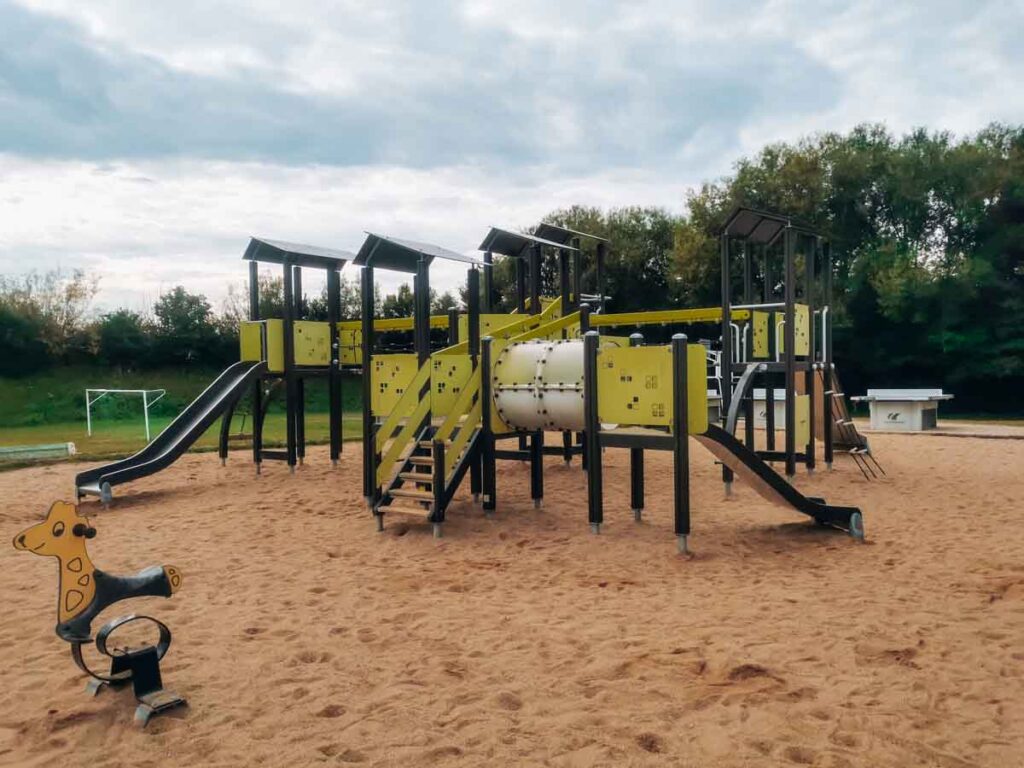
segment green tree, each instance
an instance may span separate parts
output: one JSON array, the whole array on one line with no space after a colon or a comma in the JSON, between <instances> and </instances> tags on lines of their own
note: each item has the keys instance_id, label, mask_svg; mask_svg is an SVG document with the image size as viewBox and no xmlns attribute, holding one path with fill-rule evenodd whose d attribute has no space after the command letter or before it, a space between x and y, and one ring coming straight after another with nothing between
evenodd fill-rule
<instances>
[{"instance_id":1,"label":"green tree","mask_svg":"<svg viewBox=\"0 0 1024 768\"><path fill-rule=\"evenodd\" d=\"M124 371L136 368L148 362L151 354L151 334L143 316L126 308L102 315L97 328L99 355L107 364L116 366Z\"/></svg>"},{"instance_id":2,"label":"green tree","mask_svg":"<svg viewBox=\"0 0 1024 768\"><path fill-rule=\"evenodd\" d=\"M160 297L154 307L161 354L164 360L181 363L207 362L220 357L217 330L214 324L210 305L203 294L190 294L180 285ZM211 354L211 347L218 353Z\"/></svg>"}]
</instances>

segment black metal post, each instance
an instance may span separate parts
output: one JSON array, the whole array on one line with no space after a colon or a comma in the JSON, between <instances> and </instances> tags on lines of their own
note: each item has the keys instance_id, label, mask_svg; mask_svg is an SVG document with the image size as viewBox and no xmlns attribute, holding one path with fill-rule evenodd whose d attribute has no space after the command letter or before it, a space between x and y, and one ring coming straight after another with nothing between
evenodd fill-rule
<instances>
[{"instance_id":1,"label":"black metal post","mask_svg":"<svg viewBox=\"0 0 1024 768\"><path fill-rule=\"evenodd\" d=\"M521 255L515 258L516 301L516 310L521 314L525 314L526 298L526 278L525 271L526 267L525 260Z\"/></svg>"},{"instance_id":2,"label":"black metal post","mask_svg":"<svg viewBox=\"0 0 1024 768\"><path fill-rule=\"evenodd\" d=\"M467 321L468 351L474 372L478 367L480 354L480 272L475 268L470 268L467 275ZM474 501L478 501L482 490L482 459L479 451L477 456L470 465L470 479L471 491Z\"/></svg>"},{"instance_id":3,"label":"black metal post","mask_svg":"<svg viewBox=\"0 0 1024 768\"><path fill-rule=\"evenodd\" d=\"M342 376L340 343L338 327L341 311L340 286L341 281L339 269L329 268L327 272L327 311L330 330L330 356L328 379L330 457L333 465L337 466L342 451L343 439L343 421Z\"/></svg>"},{"instance_id":4,"label":"black metal post","mask_svg":"<svg viewBox=\"0 0 1024 768\"><path fill-rule=\"evenodd\" d=\"M591 330L590 325L590 313L591 309L589 303L581 303L579 307L580 319L580 334L584 339L586 335ZM581 458L581 468L586 472L588 468L588 443L586 437L586 433L584 432L582 443Z\"/></svg>"},{"instance_id":5,"label":"black metal post","mask_svg":"<svg viewBox=\"0 0 1024 768\"><path fill-rule=\"evenodd\" d=\"M691 529L690 508L688 441L687 360L687 337L683 334L674 334L671 343L673 362L673 416L672 420L674 483L674 527L679 552L685 555L688 551L688 538Z\"/></svg>"},{"instance_id":6,"label":"black metal post","mask_svg":"<svg viewBox=\"0 0 1024 768\"><path fill-rule=\"evenodd\" d=\"M792 478L795 474L795 425L796 421L795 392L795 259L796 233L787 225L784 236L785 262L785 283L784 290L785 300L784 348L785 366L785 434L786 476Z\"/></svg>"},{"instance_id":7,"label":"black metal post","mask_svg":"<svg viewBox=\"0 0 1024 768\"><path fill-rule=\"evenodd\" d=\"M815 309L816 265L820 248L820 237L816 236L811 239L809 248L805 256L805 299L808 309L808 355L805 362L804 380L806 393L808 397L808 440L805 447L805 465L808 473L813 473L816 463L816 437L815 433L816 423L815 367L816 359Z\"/></svg>"},{"instance_id":8,"label":"black metal post","mask_svg":"<svg viewBox=\"0 0 1024 768\"><path fill-rule=\"evenodd\" d=\"M297 460L297 452L296 439L297 395L295 383L294 358L294 326L292 317L294 309L293 276L291 265L286 261L283 268L283 329L284 367L286 418L286 452L289 471L294 473Z\"/></svg>"},{"instance_id":9,"label":"black metal post","mask_svg":"<svg viewBox=\"0 0 1024 768\"><path fill-rule=\"evenodd\" d=\"M644 486L644 452L641 447L630 448L630 470L631 506L635 521L640 522L642 518L645 491ZM629 335L630 347L637 347L643 345L643 336L639 332Z\"/></svg>"},{"instance_id":10,"label":"black metal post","mask_svg":"<svg viewBox=\"0 0 1024 768\"><path fill-rule=\"evenodd\" d=\"M582 286L582 254L579 237L574 237L571 242L574 249L573 253L572 278L573 287L572 290L573 295L572 304L574 309L579 307L582 302L581 294Z\"/></svg>"},{"instance_id":11,"label":"black metal post","mask_svg":"<svg viewBox=\"0 0 1024 768\"><path fill-rule=\"evenodd\" d=\"M564 248L559 250L558 254L559 272L559 281L562 311L566 315L571 309L571 294L570 273L569 252Z\"/></svg>"},{"instance_id":12,"label":"black metal post","mask_svg":"<svg viewBox=\"0 0 1024 768\"><path fill-rule=\"evenodd\" d=\"M450 308L448 311L448 344L452 346L459 344L459 313L457 308Z\"/></svg>"},{"instance_id":13,"label":"black metal post","mask_svg":"<svg viewBox=\"0 0 1024 768\"><path fill-rule=\"evenodd\" d=\"M481 369L481 398L482 440L481 451L483 508L485 515L490 515L496 507L496 473L495 442L492 426L492 365L491 361L492 337L486 336L481 341L480 365Z\"/></svg>"},{"instance_id":14,"label":"black metal post","mask_svg":"<svg viewBox=\"0 0 1024 768\"><path fill-rule=\"evenodd\" d=\"M483 280L483 294L481 306L481 312L486 313L493 313L493 253L489 250L484 253Z\"/></svg>"},{"instance_id":15,"label":"black metal post","mask_svg":"<svg viewBox=\"0 0 1024 768\"><path fill-rule=\"evenodd\" d=\"M304 463L305 449L305 380L301 373L295 369L294 373L296 449L297 461L300 466ZM293 321L304 319L304 305L302 283L302 268L294 265L292 272L293 276L293 290L294 304Z\"/></svg>"},{"instance_id":16,"label":"black metal post","mask_svg":"<svg viewBox=\"0 0 1024 768\"><path fill-rule=\"evenodd\" d=\"M824 461L828 470L832 469L834 448L833 429L835 419L833 401L836 385L832 357L832 328L830 315L832 300L832 262L831 243L827 241L824 245L823 260L823 328L823 344L824 348L822 378L823 400L823 423Z\"/></svg>"},{"instance_id":17,"label":"black metal post","mask_svg":"<svg viewBox=\"0 0 1024 768\"><path fill-rule=\"evenodd\" d=\"M365 266L362 271L361 291L362 317L362 386L364 497L372 512L378 517L378 529L382 527L382 513L375 508L379 498L378 485L376 480L378 456L375 444L376 427L371 406L373 381L374 315L374 282L373 267Z\"/></svg>"},{"instance_id":18,"label":"black metal post","mask_svg":"<svg viewBox=\"0 0 1024 768\"><path fill-rule=\"evenodd\" d=\"M584 413L588 487L588 515L591 531L596 534L600 532L600 527L603 521L603 501L602 462L600 440L600 427L598 403L597 361L599 341L599 334L595 331L588 331L584 336Z\"/></svg>"},{"instance_id":19,"label":"black metal post","mask_svg":"<svg viewBox=\"0 0 1024 768\"><path fill-rule=\"evenodd\" d=\"M253 382L251 401L252 412L251 416L252 430L252 445L253 459L258 475L261 471L262 455L262 425L260 417L262 410L262 391L264 379L262 375ZM248 266L249 280L249 321L260 321L258 262L250 261Z\"/></svg>"},{"instance_id":20,"label":"black metal post","mask_svg":"<svg viewBox=\"0 0 1024 768\"><path fill-rule=\"evenodd\" d=\"M722 391L721 414L722 426L725 426L731 402L732 392L732 347L731 324L731 260L729 235L723 233L720 238L721 260L721 309L722 313L721 332L721 352L720 369L722 377ZM722 477L726 495L731 494L732 484L734 478L732 470L723 463L722 468Z\"/></svg>"},{"instance_id":21,"label":"black metal post","mask_svg":"<svg viewBox=\"0 0 1024 768\"><path fill-rule=\"evenodd\" d=\"M776 434L774 384L774 377L772 373L766 372L763 378L765 389L765 413L766 447L767 451L774 451L776 446ZM764 294L762 300L766 303L773 303L775 295L775 289L771 265L771 256L770 249L766 246L763 252ZM769 315L768 348L769 360L774 361L777 355L777 337L776 312L770 310Z\"/></svg>"},{"instance_id":22,"label":"black metal post","mask_svg":"<svg viewBox=\"0 0 1024 768\"><path fill-rule=\"evenodd\" d=\"M744 239L743 244L744 270L744 303L749 305L755 302L755 292L753 279L755 258L754 246ZM746 446L753 451L755 446L753 386L745 395L743 404L744 420L744 438ZM744 362L749 363L754 359L753 348L754 325L753 320L753 309L751 311L750 317L743 326L744 338L749 340Z\"/></svg>"}]
</instances>

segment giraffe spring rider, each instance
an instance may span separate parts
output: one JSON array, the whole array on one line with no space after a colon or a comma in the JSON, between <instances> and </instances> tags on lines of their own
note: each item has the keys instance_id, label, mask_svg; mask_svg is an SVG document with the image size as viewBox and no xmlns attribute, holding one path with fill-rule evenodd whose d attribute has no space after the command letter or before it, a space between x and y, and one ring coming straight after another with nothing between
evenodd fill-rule
<instances>
[{"instance_id":1,"label":"giraffe spring rider","mask_svg":"<svg viewBox=\"0 0 1024 768\"><path fill-rule=\"evenodd\" d=\"M100 674L90 669L82 657L82 646L92 642L91 622L104 609L124 599L147 596L171 597L180 587L182 576L175 566L151 566L131 576L114 576L93 566L86 549L87 540L95 537L96 531L73 503L57 501L52 505L44 521L26 529L16 536L13 543L16 549L57 558L59 563L58 614L57 635L71 645L72 656L77 666L92 678L86 689L95 695L105 685L117 687L131 682L138 705L135 714L135 722L144 727L153 715L183 704L185 700L162 686L159 663L170 646L171 634L166 625L149 616L131 614L112 619L96 633L95 644L100 653L111 658L110 674ZM134 650L107 647L110 635L127 624L146 620L157 626L159 637L157 644Z\"/></svg>"}]
</instances>

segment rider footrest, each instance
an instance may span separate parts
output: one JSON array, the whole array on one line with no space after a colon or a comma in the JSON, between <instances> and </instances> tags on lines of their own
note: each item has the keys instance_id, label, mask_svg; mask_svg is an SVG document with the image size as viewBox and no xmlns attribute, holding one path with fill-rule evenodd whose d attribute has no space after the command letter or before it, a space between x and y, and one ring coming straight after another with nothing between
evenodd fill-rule
<instances>
[{"instance_id":1,"label":"rider footrest","mask_svg":"<svg viewBox=\"0 0 1024 768\"><path fill-rule=\"evenodd\" d=\"M156 646L149 646L142 649L125 653L121 658L126 658L130 669L133 692L139 703L135 713L135 722L144 727L153 715L184 704L185 700L177 694L163 688L159 665L159 655Z\"/></svg>"},{"instance_id":2,"label":"rider footrest","mask_svg":"<svg viewBox=\"0 0 1024 768\"><path fill-rule=\"evenodd\" d=\"M82 642L72 643L72 655L77 665L93 678L86 689L95 696L106 684L117 689L131 682L135 697L139 703L135 713L135 722L144 727L153 715L184 704L186 700L174 692L164 689L159 664L171 644L171 631L162 623L151 617L139 615L128 615L113 620L104 626L97 634L95 643L97 650L111 659L109 675L103 675L91 670L85 662L81 650ZM111 634L124 625L139 621L147 621L153 623L159 631L159 639L156 645L150 645L137 649L117 649L112 651L108 644Z\"/></svg>"}]
</instances>

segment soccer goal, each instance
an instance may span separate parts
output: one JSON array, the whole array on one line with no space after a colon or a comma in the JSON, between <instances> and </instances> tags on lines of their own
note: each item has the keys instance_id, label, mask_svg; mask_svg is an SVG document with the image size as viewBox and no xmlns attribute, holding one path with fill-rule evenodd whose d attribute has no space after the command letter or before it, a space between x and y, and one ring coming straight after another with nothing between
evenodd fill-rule
<instances>
[{"instance_id":1,"label":"soccer goal","mask_svg":"<svg viewBox=\"0 0 1024 768\"><path fill-rule=\"evenodd\" d=\"M141 395L143 403L146 441L150 442L150 426L149 409L167 394L165 389L115 389L89 388L85 390L87 421L87 435L92 436L92 427L91 408L100 400L110 395Z\"/></svg>"}]
</instances>

